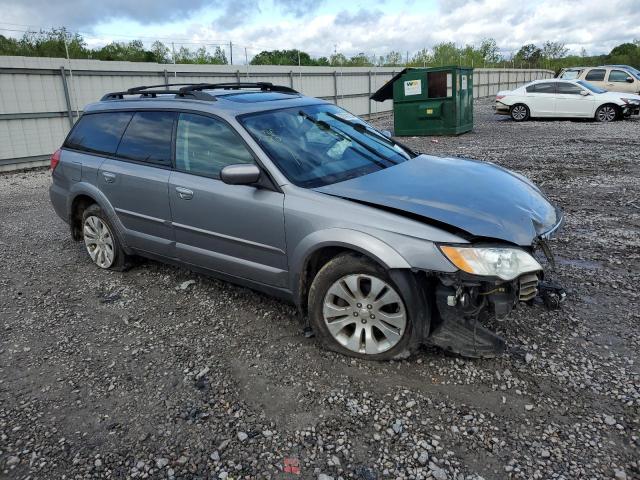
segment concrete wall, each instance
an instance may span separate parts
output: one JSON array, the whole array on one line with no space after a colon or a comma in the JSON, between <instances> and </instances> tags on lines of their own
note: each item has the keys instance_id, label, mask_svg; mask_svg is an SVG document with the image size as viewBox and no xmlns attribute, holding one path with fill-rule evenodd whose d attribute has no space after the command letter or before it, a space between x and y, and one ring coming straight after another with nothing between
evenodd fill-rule
<instances>
[{"instance_id":1,"label":"concrete wall","mask_svg":"<svg viewBox=\"0 0 640 480\"><path fill-rule=\"evenodd\" d=\"M290 86L304 94L329 100L357 115L373 115L392 110L392 101L381 103L370 101L369 96L392 77L400 68L369 67L355 68L273 66L238 66L182 65L123 62L106 62L94 60L70 60L56 58L0 57L0 171L38 166L47 163L49 155L59 147L84 105L96 101L106 92L125 90L133 86L177 82L209 83L239 81L266 81ZM475 69L474 97L494 95L498 90L515 87L532 79L552 77L553 72L545 70L505 70Z\"/></svg>"}]
</instances>

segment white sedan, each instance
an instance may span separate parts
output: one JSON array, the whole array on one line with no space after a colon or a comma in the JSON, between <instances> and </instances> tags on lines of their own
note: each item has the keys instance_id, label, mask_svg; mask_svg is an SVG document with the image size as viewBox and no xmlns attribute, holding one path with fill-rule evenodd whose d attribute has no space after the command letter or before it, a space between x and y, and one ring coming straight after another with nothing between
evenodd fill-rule
<instances>
[{"instance_id":1,"label":"white sedan","mask_svg":"<svg viewBox=\"0 0 640 480\"><path fill-rule=\"evenodd\" d=\"M582 80L547 79L549 80L536 80L511 91L501 91L497 93L495 109L498 114L510 115L513 120L522 121L532 118L554 117L567 118L592 118L601 122L610 122L631 115L638 115L640 108L640 95L615 92L609 92Z\"/></svg>"}]
</instances>

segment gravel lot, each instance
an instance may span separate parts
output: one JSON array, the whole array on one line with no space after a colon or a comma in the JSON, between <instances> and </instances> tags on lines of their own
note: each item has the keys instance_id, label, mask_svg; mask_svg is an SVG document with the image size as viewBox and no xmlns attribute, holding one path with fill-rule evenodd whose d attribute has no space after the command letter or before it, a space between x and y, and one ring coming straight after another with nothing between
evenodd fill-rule
<instances>
[{"instance_id":1,"label":"gravel lot","mask_svg":"<svg viewBox=\"0 0 640 480\"><path fill-rule=\"evenodd\" d=\"M91 264L80 243L71 242L66 225L54 215L48 200L49 173L44 170L0 175L0 478L65 478L347 478L522 479L640 478L639 286L640 282L640 119L607 125L564 121L516 123L493 115L488 100L476 104L476 131L459 137L405 139L406 143L429 154L465 156L495 162L531 177L567 212L567 224L553 245L559 261L554 277L568 289L569 297L561 311L548 312L541 308L521 308L497 327L513 348L497 360L468 361L427 348L406 362L376 363L354 360L322 350L313 339L304 339L294 308L255 292L149 261L123 274L98 270ZM300 474L284 472L290 458L299 462ZM383 128L390 118L376 121Z\"/></svg>"}]
</instances>

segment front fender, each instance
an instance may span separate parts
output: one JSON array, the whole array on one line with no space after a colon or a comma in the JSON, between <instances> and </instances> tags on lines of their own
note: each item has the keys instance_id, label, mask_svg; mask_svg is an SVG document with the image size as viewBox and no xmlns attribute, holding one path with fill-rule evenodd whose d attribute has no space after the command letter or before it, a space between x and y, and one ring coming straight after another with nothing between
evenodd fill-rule
<instances>
[{"instance_id":1,"label":"front fender","mask_svg":"<svg viewBox=\"0 0 640 480\"><path fill-rule=\"evenodd\" d=\"M290 256L289 262L290 280L290 287L295 300L299 304L301 277L308 259L317 251L326 247L340 247L356 251L370 257L387 269L411 269L410 264L396 250L386 243L368 234L353 230L341 228L331 228L313 232L302 239Z\"/></svg>"}]
</instances>

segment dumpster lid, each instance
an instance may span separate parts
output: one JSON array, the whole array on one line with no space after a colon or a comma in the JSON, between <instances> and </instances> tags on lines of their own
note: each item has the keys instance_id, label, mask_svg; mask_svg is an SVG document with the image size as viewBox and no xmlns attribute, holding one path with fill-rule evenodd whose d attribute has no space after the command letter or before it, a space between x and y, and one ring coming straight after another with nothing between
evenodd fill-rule
<instances>
[{"instance_id":1,"label":"dumpster lid","mask_svg":"<svg viewBox=\"0 0 640 480\"><path fill-rule=\"evenodd\" d=\"M393 86L394 82L411 69L409 68L405 68L394 76L371 96L370 99L376 101L381 102L387 100L393 99Z\"/></svg>"}]
</instances>

